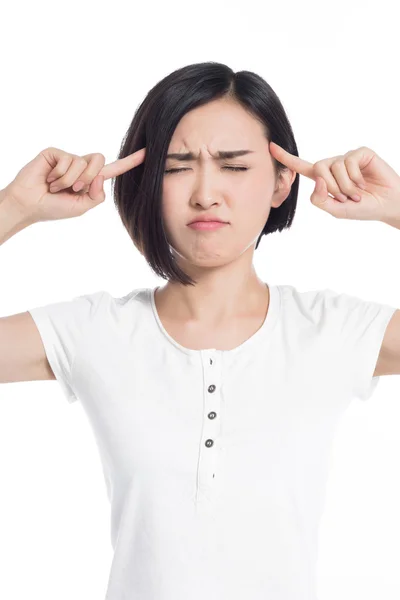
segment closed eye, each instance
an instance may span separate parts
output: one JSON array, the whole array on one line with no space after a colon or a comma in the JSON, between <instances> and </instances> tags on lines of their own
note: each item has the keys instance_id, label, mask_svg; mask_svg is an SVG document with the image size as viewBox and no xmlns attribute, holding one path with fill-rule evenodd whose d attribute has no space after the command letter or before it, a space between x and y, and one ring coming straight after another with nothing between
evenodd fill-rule
<instances>
[{"instance_id":1,"label":"closed eye","mask_svg":"<svg viewBox=\"0 0 400 600\"><path fill-rule=\"evenodd\" d=\"M234 171L246 171L249 169L245 167L236 167L224 166L226 167L221 167L223 168ZM164 173L166 174L175 172L179 172L189 170L186 168L180 168L178 169L173 169L165 170Z\"/></svg>"}]
</instances>

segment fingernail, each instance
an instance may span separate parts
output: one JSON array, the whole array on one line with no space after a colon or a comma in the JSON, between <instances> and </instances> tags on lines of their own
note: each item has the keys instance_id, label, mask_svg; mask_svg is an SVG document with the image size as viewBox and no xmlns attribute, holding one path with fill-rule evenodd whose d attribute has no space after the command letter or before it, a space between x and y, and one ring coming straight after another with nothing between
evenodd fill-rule
<instances>
[{"instance_id":1,"label":"fingernail","mask_svg":"<svg viewBox=\"0 0 400 600\"><path fill-rule=\"evenodd\" d=\"M50 192L53 192L51 193L55 192L60 191L58 190L62 189L57 186L50 186Z\"/></svg>"},{"instance_id":2,"label":"fingernail","mask_svg":"<svg viewBox=\"0 0 400 600\"><path fill-rule=\"evenodd\" d=\"M48 178L47 181L48 183L52 183L51 182L56 180L56 177L54 176L52 176Z\"/></svg>"},{"instance_id":3,"label":"fingernail","mask_svg":"<svg viewBox=\"0 0 400 600\"><path fill-rule=\"evenodd\" d=\"M358 195L354 194L355 195L351 195L351 198L356 201L360 201L361 199L362 198Z\"/></svg>"}]
</instances>

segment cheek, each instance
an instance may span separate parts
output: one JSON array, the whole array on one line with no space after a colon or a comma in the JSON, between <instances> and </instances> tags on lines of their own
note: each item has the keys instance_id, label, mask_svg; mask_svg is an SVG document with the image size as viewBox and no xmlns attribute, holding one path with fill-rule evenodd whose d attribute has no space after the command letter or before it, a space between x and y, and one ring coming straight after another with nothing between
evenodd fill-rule
<instances>
[{"instance_id":1,"label":"cheek","mask_svg":"<svg viewBox=\"0 0 400 600\"><path fill-rule=\"evenodd\" d=\"M185 197L187 200L189 191L186 192L184 187L180 184L168 179L164 181L162 188L162 204L164 208L165 206L165 211L169 213L177 210L180 205L185 202Z\"/></svg>"},{"instance_id":2,"label":"cheek","mask_svg":"<svg viewBox=\"0 0 400 600\"><path fill-rule=\"evenodd\" d=\"M263 191L259 193L254 202L254 208L258 215L259 214L264 214L269 211L270 207L271 197L266 191L265 188Z\"/></svg>"},{"instance_id":3,"label":"cheek","mask_svg":"<svg viewBox=\"0 0 400 600\"><path fill-rule=\"evenodd\" d=\"M253 190L253 194L251 196L253 205L258 214L264 214L269 211L272 198L274 190L275 183L272 177L263 176L258 179L254 186Z\"/></svg>"},{"instance_id":4,"label":"cheek","mask_svg":"<svg viewBox=\"0 0 400 600\"><path fill-rule=\"evenodd\" d=\"M247 189L240 191L240 197L236 194L236 201L238 206L240 205L241 209L246 211L249 213L249 217L257 218L257 215L263 214L269 210L272 195L269 190L269 186L265 185L258 185L248 186Z\"/></svg>"},{"instance_id":5,"label":"cheek","mask_svg":"<svg viewBox=\"0 0 400 600\"><path fill-rule=\"evenodd\" d=\"M182 211L179 207L179 204L173 196L168 194L164 194L162 200L162 216L163 220L173 224L180 215L182 216Z\"/></svg>"},{"instance_id":6,"label":"cheek","mask_svg":"<svg viewBox=\"0 0 400 600\"><path fill-rule=\"evenodd\" d=\"M171 208L173 198L176 198L176 193L174 193L173 188L174 187L169 184L164 182L163 186L162 187L162 202L163 212L165 209L165 212L169 212Z\"/></svg>"}]
</instances>

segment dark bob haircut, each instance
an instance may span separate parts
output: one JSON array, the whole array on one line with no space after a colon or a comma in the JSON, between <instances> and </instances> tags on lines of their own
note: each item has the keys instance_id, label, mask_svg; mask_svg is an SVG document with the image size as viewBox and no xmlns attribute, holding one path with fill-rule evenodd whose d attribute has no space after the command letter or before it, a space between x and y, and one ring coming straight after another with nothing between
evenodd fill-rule
<instances>
[{"instance_id":1,"label":"dark bob haircut","mask_svg":"<svg viewBox=\"0 0 400 600\"><path fill-rule=\"evenodd\" d=\"M249 71L240 71L236 73L226 65L215 62L204 62L186 66L171 73L154 86L137 109L121 145L118 159L124 158L142 148L146 147L146 156L142 164L116 177L113 187L114 202L123 224L136 247L144 256L154 273L167 280L179 282L185 285L195 285L195 281L179 267L171 250L163 227L162 210L162 192L166 157L171 139L179 122L186 113L209 102L225 97L233 99L262 124L267 140L275 142L293 155L299 156L291 125L280 100L268 83L261 76ZM294 216L298 197L299 176L297 172L288 196L278 208L271 207L268 219L256 243L257 248L262 236L291 227ZM287 168L272 157L276 177Z\"/></svg>"}]
</instances>

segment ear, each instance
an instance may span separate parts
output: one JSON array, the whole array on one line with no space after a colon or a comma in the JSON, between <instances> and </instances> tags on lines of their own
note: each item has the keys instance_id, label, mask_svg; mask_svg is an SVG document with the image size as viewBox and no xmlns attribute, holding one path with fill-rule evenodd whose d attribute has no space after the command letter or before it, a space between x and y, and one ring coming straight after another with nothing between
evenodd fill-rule
<instances>
[{"instance_id":1,"label":"ear","mask_svg":"<svg viewBox=\"0 0 400 600\"><path fill-rule=\"evenodd\" d=\"M290 193L291 187L296 176L296 171L293 171L287 168L280 173L278 181L274 192L272 197L271 206L275 208L279 207L286 199Z\"/></svg>"}]
</instances>

